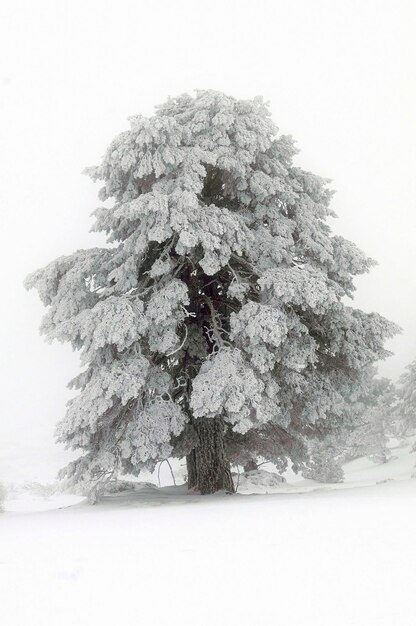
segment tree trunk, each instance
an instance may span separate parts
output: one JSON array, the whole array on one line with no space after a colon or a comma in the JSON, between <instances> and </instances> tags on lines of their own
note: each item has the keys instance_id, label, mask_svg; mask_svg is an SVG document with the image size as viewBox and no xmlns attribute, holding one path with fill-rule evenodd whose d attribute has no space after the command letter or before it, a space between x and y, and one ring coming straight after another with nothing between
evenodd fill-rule
<instances>
[{"instance_id":1,"label":"tree trunk","mask_svg":"<svg viewBox=\"0 0 416 626\"><path fill-rule=\"evenodd\" d=\"M193 423L198 435L199 443L191 452L187 457L188 484L188 488L198 490L202 495L210 494L223 490L233 493L235 490L231 474L230 464L225 456L224 435L224 420L219 417L214 418L199 418Z\"/></svg>"}]
</instances>

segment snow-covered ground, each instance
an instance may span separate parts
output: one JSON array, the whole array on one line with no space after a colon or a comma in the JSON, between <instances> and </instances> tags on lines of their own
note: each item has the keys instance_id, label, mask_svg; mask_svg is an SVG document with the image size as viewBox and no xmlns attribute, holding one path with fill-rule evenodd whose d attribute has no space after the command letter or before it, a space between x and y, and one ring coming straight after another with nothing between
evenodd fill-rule
<instances>
[{"instance_id":1,"label":"snow-covered ground","mask_svg":"<svg viewBox=\"0 0 416 626\"><path fill-rule=\"evenodd\" d=\"M93 507L75 496L65 496L21 485L6 504L6 513L0 516L0 623L6 626L68 626L128 624L199 626L262 626L278 624L285 626L373 626L413 625L416 584L416 481L410 479L416 455L410 453L410 444L391 450L396 458L381 466L363 458L345 465L346 482L339 485L325 485L288 476L288 483L256 486L240 477L239 493L235 496L219 495L204 497L187 494L184 487L139 485L133 490L109 496Z\"/></svg>"}]
</instances>

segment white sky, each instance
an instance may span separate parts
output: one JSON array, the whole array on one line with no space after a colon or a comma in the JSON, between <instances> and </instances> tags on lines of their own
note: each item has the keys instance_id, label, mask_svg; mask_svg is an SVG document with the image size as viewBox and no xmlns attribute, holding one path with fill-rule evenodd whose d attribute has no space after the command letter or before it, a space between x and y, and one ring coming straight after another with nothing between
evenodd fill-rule
<instances>
[{"instance_id":1,"label":"white sky","mask_svg":"<svg viewBox=\"0 0 416 626\"><path fill-rule=\"evenodd\" d=\"M113 135L127 128L127 116L138 113L151 114L154 104L194 88L214 88L238 97L264 96L271 104L274 119L283 133L292 133L301 149L298 164L332 180L337 193L332 204L340 218L333 224L336 231L355 242L380 265L359 281L355 304L367 311L375 310L400 324L404 333L388 345L396 354L381 366L381 373L395 378L416 355L416 303L414 269L416 262L416 217L415 206L416 124L415 119L416 3L411 1L333 0L167 1L2 1L0 5L0 173L2 297L0 335L2 353L0 435L3 441L51 442L54 423L63 415L68 380L77 372L77 358L67 346L45 344L37 333L43 310L35 293L26 293L21 285L25 275L56 257L101 242L97 235L88 234L91 212L98 204L96 186L79 172L86 166L98 163Z\"/></svg>"}]
</instances>

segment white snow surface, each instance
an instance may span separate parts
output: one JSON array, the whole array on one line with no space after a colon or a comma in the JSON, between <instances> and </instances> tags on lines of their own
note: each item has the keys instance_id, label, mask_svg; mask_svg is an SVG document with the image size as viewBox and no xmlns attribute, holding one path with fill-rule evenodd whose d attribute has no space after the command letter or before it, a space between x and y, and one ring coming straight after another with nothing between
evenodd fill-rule
<instances>
[{"instance_id":1,"label":"white snow surface","mask_svg":"<svg viewBox=\"0 0 416 626\"><path fill-rule=\"evenodd\" d=\"M410 451L413 439L406 445L392 444L394 459L380 466L367 459L359 459L345 465L345 483L327 485L285 474L287 482L281 483L261 467L262 480L247 480L240 474L238 495L218 494L204 497L188 493L183 485L158 487L149 483L136 483L131 490L114 494L93 506L78 496L60 494L38 484L15 486L0 518L0 555L1 623L8 626L102 626L116 623L176 626L258 626L280 624L287 626L373 626L413 624L416 585L415 568L416 481L410 478L416 458ZM162 485L170 474L161 472Z\"/></svg>"}]
</instances>

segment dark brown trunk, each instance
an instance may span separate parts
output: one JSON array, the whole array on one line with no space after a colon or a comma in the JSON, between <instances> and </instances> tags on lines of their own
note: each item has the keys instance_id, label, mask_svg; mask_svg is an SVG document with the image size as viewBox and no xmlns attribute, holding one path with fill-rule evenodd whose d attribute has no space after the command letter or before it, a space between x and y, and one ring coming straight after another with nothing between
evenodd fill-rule
<instances>
[{"instance_id":1,"label":"dark brown trunk","mask_svg":"<svg viewBox=\"0 0 416 626\"><path fill-rule=\"evenodd\" d=\"M193 423L198 435L199 443L187 457L188 485L188 489L194 489L204 495L214 493L221 490L233 493L235 490L231 474L230 464L225 456L224 435L225 424L223 418L218 417L214 418L199 418Z\"/></svg>"}]
</instances>

